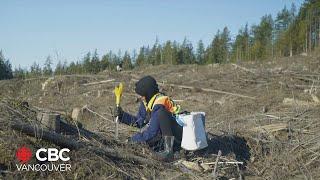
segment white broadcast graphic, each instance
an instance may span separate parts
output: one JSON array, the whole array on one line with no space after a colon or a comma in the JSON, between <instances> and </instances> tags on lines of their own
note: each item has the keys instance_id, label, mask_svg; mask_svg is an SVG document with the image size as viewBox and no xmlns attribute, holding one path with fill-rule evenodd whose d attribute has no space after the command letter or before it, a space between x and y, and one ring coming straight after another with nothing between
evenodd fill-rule
<instances>
[{"instance_id":1,"label":"white broadcast graphic","mask_svg":"<svg viewBox=\"0 0 320 180\"><path fill-rule=\"evenodd\" d=\"M18 171L57 171L61 172L66 171L71 171L71 164L67 163L66 162L71 160L68 154L71 151L67 148L64 148L60 150L56 148L41 148L36 151L35 156L37 160L41 162L41 163L30 164L29 162L32 158L32 151L28 148L24 146L17 150L16 155L17 158L20 162L20 164L16 164ZM53 162L57 162L60 161L64 162L59 164ZM46 163L46 162L50 162L51 163Z\"/></svg>"},{"instance_id":2,"label":"white broadcast graphic","mask_svg":"<svg viewBox=\"0 0 320 180\"><path fill-rule=\"evenodd\" d=\"M36 158L40 161L58 161L59 159L63 161L69 161L70 159L70 157L63 157L63 153L66 152L70 152L70 150L66 148L64 148L59 151L55 148L51 148L45 149L46 148L42 148L38 150L37 150L36 154ZM47 153L48 156L46 157L40 157L40 153L42 152Z\"/></svg>"}]
</instances>

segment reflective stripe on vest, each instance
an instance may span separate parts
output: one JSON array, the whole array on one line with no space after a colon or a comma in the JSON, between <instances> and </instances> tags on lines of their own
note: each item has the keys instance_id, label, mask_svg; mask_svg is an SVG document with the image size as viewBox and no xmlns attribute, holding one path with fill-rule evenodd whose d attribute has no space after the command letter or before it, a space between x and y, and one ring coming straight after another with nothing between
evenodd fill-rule
<instances>
[{"instance_id":1,"label":"reflective stripe on vest","mask_svg":"<svg viewBox=\"0 0 320 180\"><path fill-rule=\"evenodd\" d=\"M160 93L158 93L152 97L147 105L145 104L147 111L149 110L151 112L154 106L158 104L164 105L166 109L170 112L174 114L178 114L180 110L180 106L173 102L169 97L164 95Z\"/></svg>"}]
</instances>

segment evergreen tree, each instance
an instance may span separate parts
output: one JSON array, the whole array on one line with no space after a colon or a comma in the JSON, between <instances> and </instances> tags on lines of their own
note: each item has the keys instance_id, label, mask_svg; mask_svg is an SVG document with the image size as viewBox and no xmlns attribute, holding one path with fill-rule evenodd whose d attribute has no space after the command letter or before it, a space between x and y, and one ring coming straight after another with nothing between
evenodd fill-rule
<instances>
[{"instance_id":1,"label":"evergreen tree","mask_svg":"<svg viewBox=\"0 0 320 180\"><path fill-rule=\"evenodd\" d=\"M156 41L153 48L152 47L153 51L152 53L153 53L152 57L153 55L153 64L156 65L163 64L162 59L162 48L160 44L159 45L159 40L157 36Z\"/></svg>"},{"instance_id":2,"label":"evergreen tree","mask_svg":"<svg viewBox=\"0 0 320 180\"><path fill-rule=\"evenodd\" d=\"M91 62L91 66L90 70L91 69L90 73L95 73L95 74L99 72L100 70L101 72L100 62L97 51L97 49L96 49L92 57Z\"/></svg>"},{"instance_id":3,"label":"evergreen tree","mask_svg":"<svg viewBox=\"0 0 320 180\"><path fill-rule=\"evenodd\" d=\"M78 73L79 74L80 73L78 69L78 67L75 63L75 62L72 61L69 66L66 67L66 73L69 74L77 74Z\"/></svg>"},{"instance_id":4,"label":"evergreen tree","mask_svg":"<svg viewBox=\"0 0 320 180\"><path fill-rule=\"evenodd\" d=\"M275 21L274 36L274 40L276 45L275 47L277 50L276 56L283 56L292 55L292 38L291 31L289 32L288 30L290 25L293 23L295 11L295 7L293 4L291 10L289 10L285 7L283 8L281 12L278 13Z\"/></svg>"},{"instance_id":5,"label":"evergreen tree","mask_svg":"<svg viewBox=\"0 0 320 180\"><path fill-rule=\"evenodd\" d=\"M137 66L141 66L145 64L146 63L145 52L145 47L141 47L137 58L136 63Z\"/></svg>"},{"instance_id":6,"label":"evergreen tree","mask_svg":"<svg viewBox=\"0 0 320 180\"><path fill-rule=\"evenodd\" d=\"M120 63L120 59L122 59L116 55L111 51L110 50L108 54L109 64L109 68L110 70L115 69L116 69L116 66ZM118 52L118 54L120 53L121 55L121 52Z\"/></svg>"},{"instance_id":7,"label":"evergreen tree","mask_svg":"<svg viewBox=\"0 0 320 180\"><path fill-rule=\"evenodd\" d=\"M254 42L252 49L253 57L255 57L255 59L266 59L266 58L271 56L272 54L272 40L273 24L273 20L271 16L272 15L266 15L261 18L261 21L259 25L258 26L254 26L252 27Z\"/></svg>"},{"instance_id":8,"label":"evergreen tree","mask_svg":"<svg viewBox=\"0 0 320 180\"><path fill-rule=\"evenodd\" d=\"M133 66L136 62L137 58L138 55L136 49L134 49L133 52L132 60L131 61Z\"/></svg>"},{"instance_id":9,"label":"evergreen tree","mask_svg":"<svg viewBox=\"0 0 320 180\"><path fill-rule=\"evenodd\" d=\"M229 62L229 55L231 43L230 44L231 39L230 36L230 32L226 26L223 30L223 31L220 38L220 44L219 42L220 48L219 46L220 50L221 58L220 62Z\"/></svg>"},{"instance_id":10,"label":"evergreen tree","mask_svg":"<svg viewBox=\"0 0 320 180\"><path fill-rule=\"evenodd\" d=\"M49 55L46 59L45 64L44 62L43 74L48 76L52 75L53 72L51 67L52 63L51 57Z\"/></svg>"},{"instance_id":11,"label":"evergreen tree","mask_svg":"<svg viewBox=\"0 0 320 180\"><path fill-rule=\"evenodd\" d=\"M23 79L26 77L26 73L27 71L21 68L20 64L17 69L16 67L14 71L13 75L14 73L14 78Z\"/></svg>"},{"instance_id":12,"label":"evergreen tree","mask_svg":"<svg viewBox=\"0 0 320 180\"><path fill-rule=\"evenodd\" d=\"M67 70L68 66L68 63L66 59L63 63L63 74L68 74Z\"/></svg>"},{"instance_id":13,"label":"evergreen tree","mask_svg":"<svg viewBox=\"0 0 320 180\"><path fill-rule=\"evenodd\" d=\"M201 39L198 43L197 47L196 56L196 60L198 64L204 64L205 62L205 48L202 40Z\"/></svg>"},{"instance_id":14,"label":"evergreen tree","mask_svg":"<svg viewBox=\"0 0 320 180\"><path fill-rule=\"evenodd\" d=\"M234 61L249 60L250 58L249 54L251 53L249 52L250 46L250 36L249 31L248 24L246 24L245 27L240 29L238 34L232 46L232 60Z\"/></svg>"},{"instance_id":15,"label":"evergreen tree","mask_svg":"<svg viewBox=\"0 0 320 180\"><path fill-rule=\"evenodd\" d=\"M103 55L101 59L101 64L100 62L101 66L101 71L102 71L108 68L110 63L109 56L107 55Z\"/></svg>"},{"instance_id":16,"label":"evergreen tree","mask_svg":"<svg viewBox=\"0 0 320 180\"><path fill-rule=\"evenodd\" d=\"M206 63L209 64L215 63L214 50L215 47L218 42L220 31L219 29L217 33L214 37L210 45L206 48L205 55Z\"/></svg>"},{"instance_id":17,"label":"evergreen tree","mask_svg":"<svg viewBox=\"0 0 320 180\"><path fill-rule=\"evenodd\" d=\"M0 80L6 79L10 79L13 78L13 74L11 64L9 60L7 58L6 60L1 50L0 52Z\"/></svg>"},{"instance_id":18,"label":"evergreen tree","mask_svg":"<svg viewBox=\"0 0 320 180\"><path fill-rule=\"evenodd\" d=\"M173 64L175 58L174 49L173 49L171 41L167 41L164 46L163 48L162 55L162 63L165 64Z\"/></svg>"},{"instance_id":19,"label":"evergreen tree","mask_svg":"<svg viewBox=\"0 0 320 180\"><path fill-rule=\"evenodd\" d=\"M226 26L221 34L219 30L218 31L213 40L211 44L208 48L206 53L207 63L220 63L227 62L229 58L229 53L231 44L230 43L231 38L230 37L230 33L227 27Z\"/></svg>"},{"instance_id":20,"label":"evergreen tree","mask_svg":"<svg viewBox=\"0 0 320 180\"><path fill-rule=\"evenodd\" d=\"M178 53L178 63L181 64L191 64L195 62L194 60L193 47L190 41L187 40L187 38L184 38L184 40L182 44Z\"/></svg>"},{"instance_id":21,"label":"evergreen tree","mask_svg":"<svg viewBox=\"0 0 320 180\"><path fill-rule=\"evenodd\" d=\"M155 43L153 46L151 50L148 54L147 59L148 63L154 65L158 65L163 63L162 60L162 49L160 43L159 45L159 41L157 37Z\"/></svg>"},{"instance_id":22,"label":"evergreen tree","mask_svg":"<svg viewBox=\"0 0 320 180\"><path fill-rule=\"evenodd\" d=\"M158 65L165 63L163 61L163 57L162 59L163 54L161 45L158 45L156 49L155 58L155 64Z\"/></svg>"},{"instance_id":23,"label":"evergreen tree","mask_svg":"<svg viewBox=\"0 0 320 180\"><path fill-rule=\"evenodd\" d=\"M55 71L55 75L62 75L64 72L63 65L60 60L59 60L56 67Z\"/></svg>"},{"instance_id":24,"label":"evergreen tree","mask_svg":"<svg viewBox=\"0 0 320 180\"><path fill-rule=\"evenodd\" d=\"M91 53L89 52L84 56L83 61L83 68L85 73L91 73L92 71L91 57Z\"/></svg>"},{"instance_id":25,"label":"evergreen tree","mask_svg":"<svg viewBox=\"0 0 320 180\"><path fill-rule=\"evenodd\" d=\"M178 42L174 41L173 41L172 45L173 55L172 62L169 64L174 64L174 65L178 64L179 59L178 55L179 57L179 46Z\"/></svg>"},{"instance_id":26,"label":"evergreen tree","mask_svg":"<svg viewBox=\"0 0 320 180\"><path fill-rule=\"evenodd\" d=\"M122 65L123 63L123 67L125 70L132 69L133 68L131 60L131 58L128 52L126 51L123 58Z\"/></svg>"},{"instance_id":27,"label":"evergreen tree","mask_svg":"<svg viewBox=\"0 0 320 180\"><path fill-rule=\"evenodd\" d=\"M116 57L115 55L114 58L115 66L121 63L122 61L122 52L123 51L119 50Z\"/></svg>"},{"instance_id":28,"label":"evergreen tree","mask_svg":"<svg viewBox=\"0 0 320 180\"><path fill-rule=\"evenodd\" d=\"M5 71L6 69L4 61L5 60L3 55L1 50L0 52L0 80L5 79L5 75L6 75Z\"/></svg>"},{"instance_id":29,"label":"evergreen tree","mask_svg":"<svg viewBox=\"0 0 320 180\"><path fill-rule=\"evenodd\" d=\"M221 34L219 29L218 31L214 38L212 42L211 48L209 52L210 53L209 56L209 62L212 63L221 63L223 61L221 51L221 42L220 40Z\"/></svg>"},{"instance_id":30,"label":"evergreen tree","mask_svg":"<svg viewBox=\"0 0 320 180\"><path fill-rule=\"evenodd\" d=\"M42 74L42 70L39 64L35 62L31 65L30 70L30 75L33 76L41 76Z\"/></svg>"}]
</instances>

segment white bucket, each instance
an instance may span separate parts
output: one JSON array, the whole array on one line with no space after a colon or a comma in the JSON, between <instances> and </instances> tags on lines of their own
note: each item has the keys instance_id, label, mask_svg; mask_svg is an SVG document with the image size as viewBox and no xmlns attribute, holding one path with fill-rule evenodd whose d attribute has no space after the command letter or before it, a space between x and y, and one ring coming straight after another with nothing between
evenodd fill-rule
<instances>
[{"instance_id":1,"label":"white bucket","mask_svg":"<svg viewBox=\"0 0 320 180\"><path fill-rule=\"evenodd\" d=\"M194 151L195 150L199 150L207 147L208 146L207 142L207 138L205 130L205 113L203 112L192 112L189 114L184 114L178 115L177 120L178 121L183 125L183 134L182 138L181 147L186 150Z\"/></svg>"}]
</instances>

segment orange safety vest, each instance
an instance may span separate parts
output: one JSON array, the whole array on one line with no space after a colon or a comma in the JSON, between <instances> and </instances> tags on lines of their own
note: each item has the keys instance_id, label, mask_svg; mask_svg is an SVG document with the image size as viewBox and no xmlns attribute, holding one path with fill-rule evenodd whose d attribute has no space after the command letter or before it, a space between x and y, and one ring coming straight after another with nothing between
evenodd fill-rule
<instances>
[{"instance_id":1,"label":"orange safety vest","mask_svg":"<svg viewBox=\"0 0 320 180\"><path fill-rule=\"evenodd\" d=\"M149 104L144 103L146 108L147 112L151 112L154 106L158 104L164 105L165 108L170 112L174 114L178 114L180 111L180 105L176 104L169 96L166 96L160 93L158 93L152 97L148 103Z\"/></svg>"}]
</instances>

